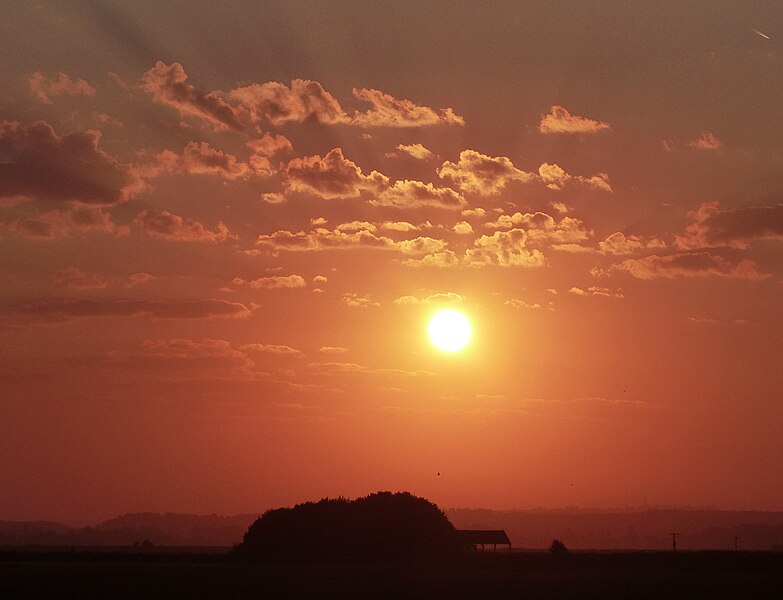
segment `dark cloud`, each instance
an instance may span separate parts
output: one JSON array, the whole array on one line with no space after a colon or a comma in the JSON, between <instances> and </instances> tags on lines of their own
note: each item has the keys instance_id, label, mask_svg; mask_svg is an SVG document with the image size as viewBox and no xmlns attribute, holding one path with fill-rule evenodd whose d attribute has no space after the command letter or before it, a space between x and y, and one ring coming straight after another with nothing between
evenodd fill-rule
<instances>
[{"instance_id":1,"label":"dark cloud","mask_svg":"<svg viewBox=\"0 0 783 600\"><path fill-rule=\"evenodd\" d=\"M364 174L361 168L344 156L341 148L334 148L323 157L317 155L292 159L285 168L287 190L316 194L328 199L357 197L364 191L378 193L388 185L389 178L376 170L368 174Z\"/></svg>"},{"instance_id":2,"label":"dark cloud","mask_svg":"<svg viewBox=\"0 0 783 600\"><path fill-rule=\"evenodd\" d=\"M698 210L690 215L696 221L687 227L685 235L676 237L677 246L684 249L726 246L746 249L755 241L764 239L783 240L783 204L766 207L750 207L722 210L717 202L703 203Z\"/></svg>"},{"instance_id":3,"label":"dark cloud","mask_svg":"<svg viewBox=\"0 0 783 600\"><path fill-rule=\"evenodd\" d=\"M326 124L347 123L351 120L343 110L338 101L316 81L296 79L291 82L290 87L278 82L256 83L229 91L228 95L233 101L237 102L241 111L248 116L251 121L278 125L289 121L298 122L313 120Z\"/></svg>"},{"instance_id":4,"label":"dark cloud","mask_svg":"<svg viewBox=\"0 0 783 600\"><path fill-rule=\"evenodd\" d=\"M158 102L176 109L184 115L195 117L211 125L216 129L221 130L226 129L243 130L244 128L237 115L234 108L214 92L204 93L187 82L188 77L181 64L176 62L168 65L161 61L157 61L155 66L144 74L142 87Z\"/></svg>"},{"instance_id":5,"label":"dark cloud","mask_svg":"<svg viewBox=\"0 0 783 600\"><path fill-rule=\"evenodd\" d=\"M715 277L745 279L755 281L766 279L770 275L759 272L757 266L753 261L745 260L734 263L720 256L704 252L692 252L663 256L653 255L638 259L629 259L611 266L608 272L626 272L639 279L680 278L696 278Z\"/></svg>"},{"instance_id":6,"label":"dark cloud","mask_svg":"<svg viewBox=\"0 0 783 600\"><path fill-rule=\"evenodd\" d=\"M117 226L111 219L110 215L99 207L91 206L77 205L65 210L58 210L48 211L39 215L17 219L8 223L8 229L17 235L31 239L54 240L72 236L77 234L98 233L114 235L125 235L128 231L128 226Z\"/></svg>"},{"instance_id":7,"label":"dark cloud","mask_svg":"<svg viewBox=\"0 0 783 600\"><path fill-rule=\"evenodd\" d=\"M0 198L22 196L51 201L77 201L89 204L109 205L125 200L137 182L130 167L122 164L97 148L101 133L94 130L58 136L50 124L43 122L38 122L26 127L17 122L3 121L0 125Z\"/></svg>"},{"instance_id":8,"label":"dark cloud","mask_svg":"<svg viewBox=\"0 0 783 600\"><path fill-rule=\"evenodd\" d=\"M219 220L215 230L209 230L200 222L165 211L160 212L149 210L144 210L134 219L133 224L139 227L152 237L179 242L200 242L211 243L220 242L233 237L223 222Z\"/></svg>"},{"instance_id":9,"label":"dark cloud","mask_svg":"<svg viewBox=\"0 0 783 600\"><path fill-rule=\"evenodd\" d=\"M190 301L117 300L70 300L65 299L46 301L29 304L8 312L19 314L33 319L50 320L67 320L86 317L145 317L165 319L243 318L252 315L251 310L243 304L211 299Z\"/></svg>"}]
</instances>

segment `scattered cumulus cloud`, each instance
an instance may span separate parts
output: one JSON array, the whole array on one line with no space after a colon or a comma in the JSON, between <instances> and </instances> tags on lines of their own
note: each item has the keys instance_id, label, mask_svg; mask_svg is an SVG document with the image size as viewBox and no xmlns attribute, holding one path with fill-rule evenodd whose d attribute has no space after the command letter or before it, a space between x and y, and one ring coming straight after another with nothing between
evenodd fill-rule
<instances>
[{"instance_id":1,"label":"scattered cumulus cloud","mask_svg":"<svg viewBox=\"0 0 783 600\"><path fill-rule=\"evenodd\" d=\"M396 145L396 149L415 159L422 160L426 160L434 157L434 154L428 149L420 143L410 144L411 145L401 144Z\"/></svg>"},{"instance_id":2,"label":"scattered cumulus cloud","mask_svg":"<svg viewBox=\"0 0 783 600\"><path fill-rule=\"evenodd\" d=\"M374 301L371 295L367 294L349 293L351 292L342 294L340 301L350 307L360 308L375 307L381 306L378 302Z\"/></svg>"},{"instance_id":3,"label":"scattered cumulus cloud","mask_svg":"<svg viewBox=\"0 0 783 600\"><path fill-rule=\"evenodd\" d=\"M96 92L94 87L82 79L72 79L66 74L60 71L55 79L46 77L43 73L36 72L28 77L27 82L30 91L34 98L41 103L50 105L53 104L52 98L57 96L68 95L95 96Z\"/></svg>"},{"instance_id":4,"label":"scattered cumulus cloud","mask_svg":"<svg viewBox=\"0 0 783 600\"><path fill-rule=\"evenodd\" d=\"M102 289L107 287L108 283L97 275L84 272L75 267L71 266L57 271L52 276L52 280L57 283L71 289Z\"/></svg>"},{"instance_id":5,"label":"scattered cumulus cloud","mask_svg":"<svg viewBox=\"0 0 783 600\"><path fill-rule=\"evenodd\" d=\"M145 72L142 78L142 88L151 95L154 101L175 109L184 116L194 117L218 130L230 129L239 131L244 129L236 109L228 103L218 94L214 92L203 92L187 82L188 76L180 63L174 62L170 66L161 61L157 61L154 67Z\"/></svg>"},{"instance_id":6,"label":"scattered cumulus cloud","mask_svg":"<svg viewBox=\"0 0 783 600\"><path fill-rule=\"evenodd\" d=\"M373 171L368 174L363 173L362 169L344 156L341 148L334 148L323 157L317 155L292 159L285 168L286 183L287 190L317 195L327 199L336 199L358 197L363 191L378 193L388 186L389 178L378 171Z\"/></svg>"},{"instance_id":7,"label":"scattered cumulus cloud","mask_svg":"<svg viewBox=\"0 0 783 600\"><path fill-rule=\"evenodd\" d=\"M464 125L464 119L456 114L451 107L437 111L431 108L419 105L409 100L396 98L391 95L375 89L353 88L353 94L356 99L372 104L371 108L365 112L355 114L351 120L352 124L364 127L416 127L442 124L447 125Z\"/></svg>"},{"instance_id":8,"label":"scattered cumulus cloud","mask_svg":"<svg viewBox=\"0 0 783 600\"><path fill-rule=\"evenodd\" d=\"M299 275L293 274L285 276L272 276L262 277L248 282L249 286L254 289L288 289L305 288L307 284L303 277Z\"/></svg>"},{"instance_id":9,"label":"scattered cumulus cloud","mask_svg":"<svg viewBox=\"0 0 783 600\"><path fill-rule=\"evenodd\" d=\"M374 206L391 207L401 209L407 209L427 207L459 210L467 204L462 196L450 188L439 188L430 183L411 180L397 180L393 186L385 190L376 198L368 202Z\"/></svg>"},{"instance_id":10,"label":"scattered cumulus cloud","mask_svg":"<svg viewBox=\"0 0 783 600\"><path fill-rule=\"evenodd\" d=\"M155 211L147 209L139 213L133 221L133 225L138 227L151 237L176 242L193 242L212 243L221 242L234 237L223 222L219 221L214 230L209 230L200 222L165 211Z\"/></svg>"},{"instance_id":11,"label":"scattered cumulus cloud","mask_svg":"<svg viewBox=\"0 0 783 600\"><path fill-rule=\"evenodd\" d=\"M589 134L612 129L609 123L581 116L573 115L563 107L558 105L553 105L548 114L543 116L539 124L539 132L546 134Z\"/></svg>"},{"instance_id":12,"label":"scattered cumulus cloud","mask_svg":"<svg viewBox=\"0 0 783 600\"><path fill-rule=\"evenodd\" d=\"M742 260L736 263L730 261L720 256L704 252L687 252L663 256L653 255L638 259L629 259L613 265L608 269L607 273L620 272L626 272L638 279L649 280L653 279L698 278L714 277L744 279L758 282L771 276L760 272L756 263L750 260ZM598 270L593 274L600 275Z\"/></svg>"},{"instance_id":13,"label":"scattered cumulus cloud","mask_svg":"<svg viewBox=\"0 0 783 600\"><path fill-rule=\"evenodd\" d=\"M14 121L1 121L0 126L0 199L21 196L48 201L76 201L87 204L112 205L127 199L138 184L130 166L122 164L98 148L101 132L92 130L59 136L50 124L42 121L26 126Z\"/></svg>"},{"instance_id":14,"label":"scattered cumulus cloud","mask_svg":"<svg viewBox=\"0 0 783 600\"><path fill-rule=\"evenodd\" d=\"M440 179L451 179L464 192L474 193L485 196L497 194L504 189L509 182L514 181L527 182L533 179L534 175L516 168L508 157L492 157L470 149L461 151L458 162L445 161L438 171Z\"/></svg>"},{"instance_id":15,"label":"scattered cumulus cloud","mask_svg":"<svg viewBox=\"0 0 783 600\"><path fill-rule=\"evenodd\" d=\"M708 131L703 131L700 136L688 142L688 146L702 150L716 150L722 147L722 142L712 133Z\"/></svg>"},{"instance_id":16,"label":"scattered cumulus cloud","mask_svg":"<svg viewBox=\"0 0 783 600\"><path fill-rule=\"evenodd\" d=\"M653 249L657 250L666 248L666 243L662 240L658 238L631 235L627 236L621 232L616 232L609 235L606 239L599 242L599 253L609 255L627 255L632 254L649 249Z\"/></svg>"},{"instance_id":17,"label":"scattered cumulus cloud","mask_svg":"<svg viewBox=\"0 0 783 600\"><path fill-rule=\"evenodd\" d=\"M729 247L743 249L749 248L754 242L762 240L783 240L783 204L764 207L744 207L722 210L718 202L706 202L701 205L698 210L689 214L693 222L686 229L685 234L676 236L676 246L682 249L692 249L718 247Z\"/></svg>"}]
</instances>

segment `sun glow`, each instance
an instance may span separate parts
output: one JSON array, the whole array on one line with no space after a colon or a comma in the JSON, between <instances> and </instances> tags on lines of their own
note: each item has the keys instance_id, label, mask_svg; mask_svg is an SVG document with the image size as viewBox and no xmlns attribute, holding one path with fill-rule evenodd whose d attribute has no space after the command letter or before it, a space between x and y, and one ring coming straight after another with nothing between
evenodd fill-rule
<instances>
[{"instance_id":1,"label":"sun glow","mask_svg":"<svg viewBox=\"0 0 783 600\"><path fill-rule=\"evenodd\" d=\"M465 315L455 310L448 309L437 312L430 321L428 329L429 337L431 341L437 348L446 352L454 352L462 349L467 345L471 338L472 333L470 323Z\"/></svg>"}]
</instances>

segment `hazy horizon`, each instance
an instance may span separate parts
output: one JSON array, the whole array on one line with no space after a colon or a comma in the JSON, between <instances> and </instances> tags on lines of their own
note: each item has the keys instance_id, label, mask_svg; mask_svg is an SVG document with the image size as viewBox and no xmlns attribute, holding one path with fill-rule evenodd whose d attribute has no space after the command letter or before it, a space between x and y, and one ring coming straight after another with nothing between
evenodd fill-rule
<instances>
[{"instance_id":1,"label":"hazy horizon","mask_svg":"<svg viewBox=\"0 0 783 600\"><path fill-rule=\"evenodd\" d=\"M407 490L444 507L688 505L783 511L783 115L783 6L778 2L512 2L323 2L296 0L253 3L5 1L0 29L0 402L0 517L11 520L48 518L73 522L137 511L237 514L327 497L355 497L377 490ZM463 315L434 328L431 317L445 308Z\"/></svg>"}]
</instances>

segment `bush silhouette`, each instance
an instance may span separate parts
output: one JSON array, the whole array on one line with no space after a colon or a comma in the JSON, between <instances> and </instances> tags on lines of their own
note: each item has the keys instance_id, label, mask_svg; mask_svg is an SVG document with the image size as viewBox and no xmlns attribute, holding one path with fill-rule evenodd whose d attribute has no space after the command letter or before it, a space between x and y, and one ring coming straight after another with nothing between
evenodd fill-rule
<instances>
[{"instance_id":1,"label":"bush silhouette","mask_svg":"<svg viewBox=\"0 0 783 600\"><path fill-rule=\"evenodd\" d=\"M297 561L417 561L452 557L460 551L456 531L443 512L433 503L407 493L378 492L352 501L343 498L323 499L317 503L309 502L290 508L283 508L267 511L251 525L244 537L244 541L235 548L238 555L259 557L268 560Z\"/></svg>"},{"instance_id":2,"label":"bush silhouette","mask_svg":"<svg viewBox=\"0 0 783 600\"><path fill-rule=\"evenodd\" d=\"M551 544L548 551L554 555L564 555L569 553L568 549L563 542L557 539L554 539Z\"/></svg>"}]
</instances>

